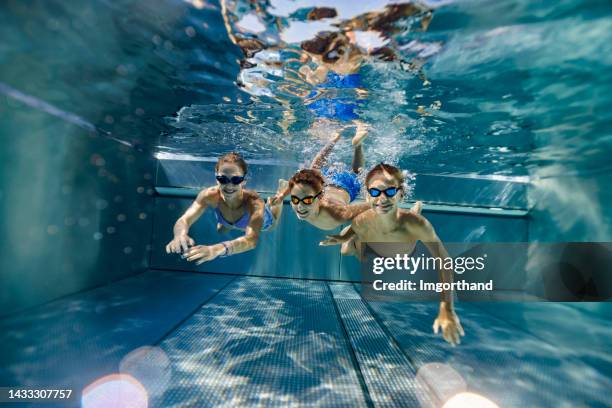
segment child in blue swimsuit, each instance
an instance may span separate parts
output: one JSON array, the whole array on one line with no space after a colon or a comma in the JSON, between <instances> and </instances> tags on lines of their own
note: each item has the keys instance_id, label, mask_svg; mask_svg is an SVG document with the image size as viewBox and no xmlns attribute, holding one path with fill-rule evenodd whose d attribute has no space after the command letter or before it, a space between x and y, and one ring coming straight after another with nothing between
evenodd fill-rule
<instances>
[{"instance_id":1,"label":"child in blue swimsuit","mask_svg":"<svg viewBox=\"0 0 612 408\"><path fill-rule=\"evenodd\" d=\"M180 253L189 261L196 261L198 265L216 258L244 252L253 249L257 244L260 231L272 229L280 217L282 210L282 204L273 205L269 201L266 205L256 192L244 189L243 185L247 171L247 163L236 153L230 153L221 157L215 166L217 186L202 190L189 208L177 221L174 226L174 237L166 247L166 253ZM245 234L238 238L211 245L195 245L194 241L188 234L189 228L203 213L207 207L213 207L215 216L218 222L217 229L221 231L228 228L244 230Z\"/></svg>"},{"instance_id":2,"label":"child in blue swimsuit","mask_svg":"<svg viewBox=\"0 0 612 408\"><path fill-rule=\"evenodd\" d=\"M359 119L358 111L366 100L353 97L322 97L314 99L318 93L317 89L321 92L330 92L334 89L343 90L355 90L361 86L361 77L359 73L342 75L331 71L327 73L326 79L322 84L315 85L315 89L306 98L314 100L306 105L311 112L318 118L334 119L343 122L348 122Z\"/></svg>"},{"instance_id":3,"label":"child in blue swimsuit","mask_svg":"<svg viewBox=\"0 0 612 408\"><path fill-rule=\"evenodd\" d=\"M250 220L250 213L245 211L242 217L232 223L226 220L223 215L218 205L214 210L214 214L218 224L218 230L222 230L223 227L233 229L244 230L248 227ZM269 229L274 225L275 219L271 209L269 205L265 203L264 208L264 218L262 226L260 231L265 231Z\"/></svg>"},{"instance_id":4,"label":"child in blue swimsuit","mask_svg":"<svg viewBox=\"0 0 612 408\"><path fill-rule=\"evenodd\" d=\"M323 32L317 34L313 39L302 42L300 47L305 51L303 62L310 60L316 63L317 67L313 69L306 64L300 67L299 71L306 81L313 86L313 90L305 96L305 105L315 116L314 127L322 120L329 120L340 124L344 130L349 122L357 127L353 141L353 145L358 146L367 134L367 127L360 119L359 110L363 108L365 101L363 97L366 93L362 87L360 69L364 55L352 42L348 33L332 32Z\"/></svg>"}]
</instances>

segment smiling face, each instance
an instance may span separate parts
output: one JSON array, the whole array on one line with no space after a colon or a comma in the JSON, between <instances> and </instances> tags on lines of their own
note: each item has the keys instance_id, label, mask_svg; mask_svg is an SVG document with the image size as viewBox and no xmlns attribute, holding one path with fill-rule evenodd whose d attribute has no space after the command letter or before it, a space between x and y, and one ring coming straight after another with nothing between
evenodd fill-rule
<instances>
[{"instance_id":1,"label":"smiling face","mask_svg":"<svg viewBox=\"0 0 612 408\"><path fill-rule=\"evenodd\" d=\"M297 204L295 204L291 201L292 208L300 220L304 220L314 215L318 214L321 195L313 201L311 205L308 205L301 201ZM306 197L313 197L321 191L316 191L313 187L307 184L297 183L290 189L290 195L298 198L302 200Z\"/></svg>"},{"instance_id":2,"label":"smiling face","mask_svg":"<svg viewBox=\"0 0 612 408\"><path fill-rule=\"evenodd\" d=\"M236 163L230 162L224 162L220 164L216 173L217 176L225 176L230 179L237 176L240 177L244 177L244 173L242 169ZM217 180L217 184L224 200L230 199L238 196L241 194L245 181L241 182L240 184L236 185L230 182L226 184L222 184Z\"/></svg>"},{"instance_id":3,"label":"smiling face","mask_svg":"<svg viewBox=\"0 0 612 408\"><path fill-rule=\"evenodd\" d=\"M367 197L367 201L372 207L376 213L381 215L396 211L403 196L403 192L400 181L396 177L385 171L375 174L369 181L367 187L369 189L374 188L382 191L378 197L372 197L368 192ZM398 192L392 197L387 197L384 191L390 188L399 188Z\"/></svg>"}]
</instances>

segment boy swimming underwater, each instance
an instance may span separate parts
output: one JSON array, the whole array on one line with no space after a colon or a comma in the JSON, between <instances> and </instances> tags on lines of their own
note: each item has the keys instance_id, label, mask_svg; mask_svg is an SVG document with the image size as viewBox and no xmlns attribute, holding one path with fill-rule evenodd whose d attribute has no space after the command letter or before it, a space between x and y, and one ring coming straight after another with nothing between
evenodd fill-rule
<instances>
[{"instance_id":1,"label":"boy swimming underwater","mask_svg":"<svg viewBox=\"0 0 612 408\"><path fill-rule=\"evenodd\" d=\"M286 195L291 195L291 205L298 219L305 221L322 230L332 230L351 220L356 216L369 208L368 204L349 205L358 195L361 187L357 175L364 164L363 145L354 146L354 154L351 170L335 170L326 166L327 158L333 147L340 137L337 133L332 140L318 153L308 169L303 169L295 173L288 182L287 188L279 192L271 202L275 204L281 202Z\"/></svg>"},{"instance_id":2,"label":"boy swimming underwater","mask_svg":"<svg viewBox=\"0 0 612 408\"><path fill-rule=\"evenodd\" d=\"M370 209L361 213L353 219L351 226L336 235L329 235L327 240L321 242L320 245L342 245L342 253L346 255L351 254L360 257L362 244L366 242L379 243L403 243L402 253L410 254L414 250L417 241L421 241L434 257L445 258L449 256L446 250L429 221L419 214L420 210L420 202L411 210L404 210L398 205L403 196L404 180L401 170L393 166L381 163L370 170L366 176L367 199ZM441 300L438 315L434 322L433 329L436 334L441 327L443 337L446 341L454 345L459 344L464 332L453 305L452 291L444 291L441 295ZM398 252L396 244L391 251L386 245L378 245L372 244L372 249L381 256L394 257ZM442 268L439 272L440 282L451 283L453 271Z\"/></svg>"}]
</instances>

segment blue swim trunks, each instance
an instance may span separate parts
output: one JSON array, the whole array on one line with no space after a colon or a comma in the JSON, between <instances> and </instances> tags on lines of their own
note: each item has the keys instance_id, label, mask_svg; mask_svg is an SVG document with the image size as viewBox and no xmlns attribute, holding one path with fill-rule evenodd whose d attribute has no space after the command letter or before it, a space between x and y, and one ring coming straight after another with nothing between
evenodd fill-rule
<instances>
[{"instance_id":1,"label":"blue swim trunks","mask_svg":"<svg viewBox=\"0 0 612 408\"><path fill-rule=\"evenodd\" d=\"M346 121L350 121L359 118L357 110L361 108L364 101L355 98L345 97L340 98L322 98L316 99L307 105L308 109L317 117ZM352 89L360 87L361 83L360 74L349 74L343 75L332 72L328 72L326 80L314 88L323 89L335 88L342 89ZM307 98L313 98L318 94L315 90L309 94Z\"/></svg>"},{"instance_id":2,"label":"blue swim trunks","mask_svg":"<svg viewBox=\"0 0 612 408\"><path fill-rule=\"evenodd\" d=\"M361 189L361 186L356 174L351 171L337 171L326 168L325 169L321 169L321 173L326 180L328 185L335 186L343 189L348 192L350 198L350 202L354 201L357 197Z\"/></svg>"}]
</instances>

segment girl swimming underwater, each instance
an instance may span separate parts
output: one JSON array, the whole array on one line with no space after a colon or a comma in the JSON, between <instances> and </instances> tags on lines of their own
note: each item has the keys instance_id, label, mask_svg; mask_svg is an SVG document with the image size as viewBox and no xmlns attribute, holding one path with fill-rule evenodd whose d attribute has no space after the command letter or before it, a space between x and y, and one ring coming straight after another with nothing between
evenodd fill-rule
<instances>
[{"instance_id":1,"label":"girl swimming underwater","mask_svg":"<svg viewBox=\"0 0 612 408\"><path fill-rule=\"evenodd\" d=\"M360 257L362 243L402 243L406 246L400 252L409 254L413 252L417 241L423 242L433 256L444 259L449 256L446 250L429 221L419 214L420 210L420 202L411 210L400 209L399 204L403 196L403 188L404 178L401 171L396 167L381 163L368 172L365 181L367 189L367 201L370 206L368 210L361 213L353 219L351 226L337 235L329 235L327 240L320 243L322 245L334 245L341 244L343 254L352 254ZM464 332L458 317L453 308L452 291L444 291L442 295L438 316L435 320L433 327L435 333L442 327L442 334L445 340L452 344L459 344ZM382 256L393 257L399 252L396 245L391 249L385 245L370 244L373 250ZM453 270L444 269L439 271L440 282L452 282Z\"/></svg>"},{"instance_id":2,"label":"girl swimming underwater","mask_svg":"<svg viewBox=\"0 0 612 408\"><path fill-rule=\"evenodd\" d=\"M247 164L239 154L232 152L221 157L215 166L217 185L201 191L190 207L186 211L176 222L174 228L174 237L166 246L166 253L183 253L183 257L198 264L220 257L244 252L255 248L261 230L269 230L275 227L282 212L282 202L276 205L269 203L265 204L256 192L244 189L245 177L247 173ZM195 245L194 241L188 234L190 226L203 214L207 207L212 207L218 223L217 230L221 232L231 229L245 230L245 235L236 239L227 241L212 245ZM280 187L285 188L285 184Z\"/></svg>"}]
</instances>

